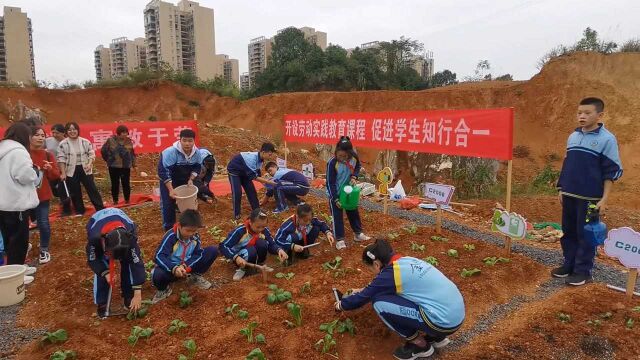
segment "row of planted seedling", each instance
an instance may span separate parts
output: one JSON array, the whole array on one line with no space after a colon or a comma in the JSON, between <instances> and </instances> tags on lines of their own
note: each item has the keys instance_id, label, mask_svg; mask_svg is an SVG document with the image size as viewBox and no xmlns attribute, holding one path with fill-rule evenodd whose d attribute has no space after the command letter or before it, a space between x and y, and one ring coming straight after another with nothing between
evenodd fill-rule
<instances>
[{"instance_id":1,"label":"row of planted seedling","mask_svg":"<svg viewBox=\"0 0 640 360\"><path fill-rule=\"evenodd\" d=\"M611 312L606 312L598 315L598 317L593 319L587 320L586 323L587 325L592 327L597 330L601 328L605 322L610 321L615 315ZM556 318L561 322L566 324L574 322L571 315L563 312L558 312ZM631 317L625 317L624 323L626 328L630 330L634 328L635 324L635 320ZM640 306L637 306L633 308L632 307L631 311L636 313L640 313Z\"/></svg>"}]
</instances>

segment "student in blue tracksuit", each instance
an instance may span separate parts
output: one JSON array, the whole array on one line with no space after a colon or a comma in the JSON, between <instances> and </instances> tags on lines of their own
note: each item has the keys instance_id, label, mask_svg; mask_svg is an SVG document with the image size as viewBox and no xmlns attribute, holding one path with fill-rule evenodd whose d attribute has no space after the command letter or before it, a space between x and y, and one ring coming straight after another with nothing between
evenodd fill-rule
<instances>
[{"instance_id":1,"label":"student in blue tracksuit","mask_svg":"<svg viewBox=\"0 0 640 360\"><path fill-rule=\"evenodd\" d=\"M254 180L267 184L275 185L275 183L261 176L261 168L264 161L273 161L276 157L276 153L275 146L271 143L263 143L259 152L243 152L233 157L227 165L228 174L232 192L234 217L237 221L241 216L241 207L242 191L243 189L251 206L252 210L259 208L259 199L253 181Z\"/></svg>"},{"instance_id":2,"label":"student in blue tracksuit","mask_svg":"<svg viewBox=\"0 0 640 360\"><path fill-rule=\"evenodd\" d=\"M305 259L309 257L309 250L304 248L304 246L314 244L318 238L320 234L324 234L332 247L334 243L333 236L327 224L315 217L311 206L306 203L301 203L296 210L296 214L285 220L276 233L275 240L276 244L287 252L290 258L294 252L297 256Z\"/></svg>"},{"instance_id":3,"label":"student in blue tracksuit","mask_svg":"<svg viewBox=\"0 0 640 360\"><path fill-rule=\"evenodd\" d=\"M182 185L191 184L201 171L203 160L203 154L195 145L195 132L190 129L183 129L180 133L180 139L162 152L158 164L158 175L160 182L161 206L164 230L168 231L174 226L176 218L176 209L174 188Z\"/></svg>"},{"instance_id":4,"label":"student in blue tracksuit","mask_svg":"<svg viewBox=\"0 0 640 360\"><path fill-rule=\"evenodd\" d=\"M178 223L170 230L166 232L156 252L155 261L156 265L152 272L152 278L153 284L158 290L153 299L154 304L167 298L172 292L170 283L187 278L189 283L206 290L213 286L202 275L209 270L218 255L216 246L202 247L198 230L203 227L202 218L196 210L189 209L181 213Z\"/></svg>"},{"instance_id":5,"label":"student in blue tracksuit","mask_svg":"<svg viewBox=\"0 0 640 360\"><path fill-rule=\"evenodd\" d=\"M268 252L279 257L280 261L285 262L288 258L287 253L275 243L267 226L267 215L259 208L252 210L248 220L229 233L227 237L220 245L220 251L227 259L232 260L238 268L233 277L234 282L242 279L246 272L245 268L247 263L260 265L264 263Z\"/></svg>"},{"instance_id":6,"label":"student in blue tracksuit","mask_svg":"<svg viewBox=\"0 0 640 360\"><path fill-rule=\"evenodd\" d=\"M596 247L584 238L583 232L586 222L587 210L590 204L595 203L600 215L604 215L614 181L619 179L623 172L616 137L604 127L601 121L604 115L604 102L597 98L585 98L579 103L577 117L579 127L568 137L567 150L558 183L559 199L562 206L562 225L563 235L561 242L564 259L563 265L551 271L553 277L566 278L566 284L574 286L584 285L592 280Z\"/></svg>"},{"instance_id":7,"label":"student in blue tracksuit","mask_svg":"<svg viewBox=\"0 0 640 360\"><path fill-rule=\"evenodd\" d=\"M448 337L460 328L465 318L465 306L463 298L456 285L433 266L419 259L394 254L393 250L387 241L379 239L364 249L362 257L363 261L376 276L366 288L353 290L352 294L335 303L336 310L341 311L353 310L361 307L371 301L374 309L385 325L405 339L406 343L395 350L394 355L396 359L412 360L432 355L435 349L441 348L449 344Z\"/></svg>"},{"instance_id":8,"label":"student in blue tracksuit","mask_svg":"<svg viewBox=\"0 0 640 360\"><path fill-rule=\"evenodd\" d=\"M270 162L266 164L265 169L272 178L276 185L274 186L267 184L267 191L260 205L264 206L270 197L275 196L277 204L274 213L279 213L288 210L287 201L291 202L296 205L302 201L301 196L305 196L309 193L310 187L308 180L303 174L297 171L286 168L279 169L275 162Z\"/></svg>"},{"instance_id":9,"label":"student in blue tracksuit","mask_svg":"<svg viewBox=\"0 0 640 360\"><path fill-rule=\"evenodd\" d=\"M211 204L218 200L210 189L210 183L216 170L216 165L217 163L215 158L209 150L204 148L200 148L201 156L203 160L202 167L201 171L197 177L193 180L193 184L198 187L198 198L210 204Z\"/></svg>"},{"instance_id":10,"label":"student in blue tracksuit","mask_svg":"<svg viewBox=\"0 0 640 360\"><path fill-rule=\"evenodd\" d=\"M333 232L336 238L336 248L339 250L345 248L343 211L339 199L339 195L342 188L347 184L355 185L361 166L358 156L354 149L349 137L342 136L336 146L334 157L330 159L327 165L326 182L327 191L329 199L331 212L333 219ZM362 228L362 224L358 209L345 211L354 234L355 241L367 241L371 238L364 234Z\"/></svg>"},{"instance_id":11,"label":"student in blue tracksuit","mask_svg":"<svg viewBox=\"0 0 640 360\"><path fill-rule=\"evenodd\" d=\"M94 301L97 306L98 317L105 318L107 314L108 298L110 286L114 284L116 273L115 262L120 261L120 276L124 306L131 311L136 311L140 308L142 300L142 285L146 279L144 264L137 241L137 233L135 224L122 210L115 208L106 208L97 212L91 217L86 226L88 242L86 248L86 252L89 266L95 274L94 281Z\"/></svg>"}]
</instances>

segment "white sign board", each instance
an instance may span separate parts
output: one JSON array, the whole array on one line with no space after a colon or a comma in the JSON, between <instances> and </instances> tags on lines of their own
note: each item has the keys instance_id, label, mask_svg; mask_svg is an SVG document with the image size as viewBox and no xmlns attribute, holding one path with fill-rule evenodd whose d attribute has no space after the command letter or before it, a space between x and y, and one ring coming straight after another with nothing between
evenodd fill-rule
<instances>
[{"instance_id":1,"label":"white sign board","mask_svg":"<svg viewBox=\"0 0 640 360\"><path fill-rule=\"evenodd\" d=\"M618 259L626 268L633 269L640 269L640 233L639 233L628 227L610 230L604 244L604 250L607 255Z\"/></svg>"},{"instance_id":2,"label":"white sign board","mask_svg":"<svg viewBox=\"0 0 640 360\"><path fill-rule=\"evenodd\" d=\"M515 239L524 239L526 236L526 220L522 216L515 213L510 213L504 210L495 209L491 227L493 232L498 232Z\"/></svg>"},{"instance_id":3,"label":"white sign board","mask_svg":"<svg viewBox=\"0 0 640 360\"><path fill-rule=\"evenodd\" d=\"M451 199L454 192L455 188L454 186L441 184L430 183L426 183L424 186L424 194L425 198L432 200L439 205L448 205Z\"/></svg>"},{"instance_id":4,"label":"white sign board","mask_svg":"<svg viewBox=\"0 0 640 360\"><path fill-rule=\"evenodd\" d=\"M311 163L307 164L302 164L302 173L307 179L312 180L313 180L314 176L313 168L313 164Z\"/></svg>"},{"instance_id":5,"label":"white sign board","mask_svg":"<svg viewBox=\"0 0 640 360\"><path fill-rule=\"evenodd\" d=\"M277 158L277 165L279 169L284 168L286 168L286 160L279 158Z\"/></svg>"}]
</instances>

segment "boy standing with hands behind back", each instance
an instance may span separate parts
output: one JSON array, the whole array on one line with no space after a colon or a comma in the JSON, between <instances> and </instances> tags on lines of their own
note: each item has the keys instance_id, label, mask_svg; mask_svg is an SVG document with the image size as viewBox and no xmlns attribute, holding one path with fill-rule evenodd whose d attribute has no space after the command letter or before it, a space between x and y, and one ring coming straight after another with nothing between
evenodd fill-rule
<instances>
[{"instance_id":1,"label":"boy standing with hands behind back","mask_svg":"<svg viewBox=\"0 0 640 360\"><path fill-rule=\"evenodd\" d=\"M604 114L604 102L597 98L585 98L579 103L577 118L579 127L570 135L567 144L567 151L558 183L559 196L562 207L562 229L564 234L561 240L564 259L564 264L552 271L552 277L565 278L568 285L579 286L591 281L596 249L594 245L584 239L583 232L589 204L594 203L602 216L605 212L613 182L621 177L623 172L619 154L617 141L614 135L606 129L601 121Z\"/></svg>"}]
</instances>

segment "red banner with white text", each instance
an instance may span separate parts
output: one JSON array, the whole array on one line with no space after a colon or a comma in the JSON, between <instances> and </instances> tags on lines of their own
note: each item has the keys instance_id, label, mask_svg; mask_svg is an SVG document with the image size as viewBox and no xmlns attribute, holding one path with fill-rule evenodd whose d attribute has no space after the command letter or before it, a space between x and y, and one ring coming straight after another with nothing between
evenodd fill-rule
<instances>
[{"instance_id":1,"label":"red banner with white text","mask_svg":"<svg viewBox=\"0 0 640 360\"><path fill-rule=\"evenodd\" d=\"M93 145L94 150L99 151L110 136L114 135L118 125L125 125L129 131L129 136L132 140L136 154L149 153L159 153L179 139L179 134L182 129L191 129L195 131L197 137L198 131L196 120L190 120L188 121L172 121L138 122L106 123L80 123L80 136L89 140ZM50 134L50 125L44 125L45 133ZM0 133L4 135L4 129L0 128ZM196 136L196 144L198 140Z\"/></svg>"},{"instance_id":2,"label":"red banner with white text","mask_svg":"<svg viewBox=\"0 0 640 360\"><path fill-rule=\"evenodd\" d=\"M514 115L512 108L500 108L498 109L466 110L440 110L418 111L309 114L287 114L284 119L284 140L291 142L335 144L341 136L349 136L355 146L404 151L433 153L508 160L512 159Z\"/></svg>"}]
</instances>

